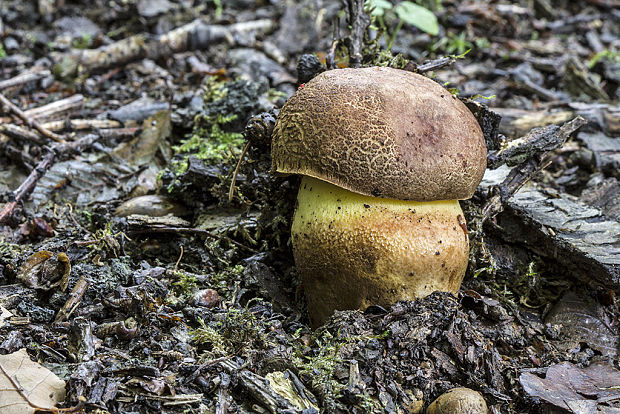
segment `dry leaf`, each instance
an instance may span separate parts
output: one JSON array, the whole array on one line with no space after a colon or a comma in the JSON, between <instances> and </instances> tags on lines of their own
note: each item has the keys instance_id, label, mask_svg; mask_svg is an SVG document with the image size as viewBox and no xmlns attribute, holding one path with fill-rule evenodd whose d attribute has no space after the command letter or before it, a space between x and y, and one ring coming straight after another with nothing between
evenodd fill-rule
<instances>
[{"instance_id":1,"label":"dry leaf","mask_svg":"<svg viewBox=\"0 0 620 414\"><path fill-rule=\"evenodd\" d=\"M544 379L530 373L522 373L519 379L524 390L528 395L539 398L555 406L576 414L587 414L618 413L618 401L620 401L620 372L611 365L604 363L594 363L586 368L581 368L568 362L549 366Z\"/></svg>"},{"instance_id":2,"label":"dry leaf","mask_svg":"<svg viewBox=\"0 0 620 414\"><path fill-rule=\"evenodd\" d=\"M23 263L18 272L17 279L29 287L36 289L49 290L58 287L63 291L67 289L71 267L69 260L66 254L61 252L56 255L52 252L43 250L33 254Z\"/></svg>"},{"instance_id":3,"label":"dry leaf","mask_svg":"<svg viewBox=\"0 0 620 414\"><path fill-rule=\"evenodd\" d=\"M0 355L0 414L23 414L34 413L36 409L53 409L57 403L63 401L65 397L65 382L59 378L48 369L35 362L31 361L24 348L11 354L5 355Z\"/></svg>"}]
</instances>

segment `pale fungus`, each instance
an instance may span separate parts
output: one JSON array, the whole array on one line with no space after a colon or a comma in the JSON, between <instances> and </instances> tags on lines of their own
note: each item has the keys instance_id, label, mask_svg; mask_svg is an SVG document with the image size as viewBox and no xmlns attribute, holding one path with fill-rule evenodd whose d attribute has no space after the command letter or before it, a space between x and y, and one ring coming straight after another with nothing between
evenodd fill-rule
<instances>
[{"instance_id":1,"label":"pale fungus","mask_svg":"<svg viewBox=\"0 0 620 414\"><path fill-rule=\"evenodd\" d=\"M488 414L488 408L483 396L478 392L468 388L461 387L454 388L439 396L426 410L426 414Z\"/></svg>"},{"instance_id":2,"label":"pale fungus","mask_svg":"<svg viewBox=\"0 0 620 414\"><path fill-rule=\"evenodd\" d=\"M302 176L292 228L292 239L294 258L306 293L311 323L315 326L323 322L337 309L363 309L372 304L387 306L397 301L422 297L438 290L455 292L459 289L468 264L469 241L464 218L458 200L470 198L482 178L486 165L486 148L482 132L476 120L466 106L438 84L424 76L397 69L373 67L360 69L337 69L320 74L297 91L281 109L273 134L272 151L272 171L281 174L298 174Z\"/></svg>"}]
</instances>

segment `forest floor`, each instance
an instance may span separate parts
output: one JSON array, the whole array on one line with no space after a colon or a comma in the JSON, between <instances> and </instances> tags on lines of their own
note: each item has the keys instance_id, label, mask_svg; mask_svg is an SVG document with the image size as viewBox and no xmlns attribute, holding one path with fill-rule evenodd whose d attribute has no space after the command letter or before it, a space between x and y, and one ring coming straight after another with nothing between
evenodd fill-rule
<instances>
[{"instance_id":1,"label":"forest floor","mask_svg":"<svg viewBox=\"0 0 620 414\"><path fill-rule=\"evenodd\" d=\"M438 292L422 299L359 311L340 311L315 331L309 328L303 287L296 272L291 250L290 229L299 178L271 176L270 133L277 111L309 75L297 66L304 53L314 54L322 70L332 56L337 67L350 66L341 46L330 55L334 33L351 37L342 3L334 0L209 1L127 0L93 1L3 0L0 9L0 340L0 413L34 412L36 407L63 407L95 413L421 413L439 395L458 386L480 391L493 413L620 413L619 331L620 229L620 4L617 0L421 1L439 20L437 36L400 21L395 9L380 1L385 13L371 27L387 29L386 35L365 44L363 65L382 64L423 72L463 99L480 120L489 150L489 168L473 199L461 202L468 222L471 247L469 268L459 295ZM249 144L229 202L230 181L247 140ZM391 37L393 55L384 51Z\"/></svg>"}]
</instances>

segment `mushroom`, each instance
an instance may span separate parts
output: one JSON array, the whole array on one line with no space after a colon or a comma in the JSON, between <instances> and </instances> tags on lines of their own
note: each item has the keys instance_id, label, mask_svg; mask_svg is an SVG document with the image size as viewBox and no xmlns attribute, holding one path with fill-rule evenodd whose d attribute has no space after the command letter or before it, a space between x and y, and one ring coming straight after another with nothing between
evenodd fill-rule
<instances>
[{"instance_id":1,"label":"mushroom","mask_svg":"<svg viewBox=\"0 0 620 414\"><path fill-rule=\"evenodd\" d=\"M326 320L335 310L364 309L372 304L387 306L399 300L409 300L425 296L437 290L455 292L459 289L468 264L469 241L465 221L458 200L470 198L481 180L486 166L486 146L480 126L465 105L437 83L423 76L406 71L382 67L338 69L322 73L297 90L280 111L272 136L272 172L283 175L298 174L302 176L292 227L292 244L295 263L306 293L311 324L317 326Z\"/></svg>"},{"instance_id":2,"label":"mushroom","mask_svg":"<svg viewBox=\"0 0 620 414\"><path fill-rule=\"evenodd\" d=\"M458 387L450 390L439 396L426 410L426 414L452 414L456 413L463 414L488 414L488 408L486 402L480 393L471 389L462 387Z\"/></svg>"}]
</instances>

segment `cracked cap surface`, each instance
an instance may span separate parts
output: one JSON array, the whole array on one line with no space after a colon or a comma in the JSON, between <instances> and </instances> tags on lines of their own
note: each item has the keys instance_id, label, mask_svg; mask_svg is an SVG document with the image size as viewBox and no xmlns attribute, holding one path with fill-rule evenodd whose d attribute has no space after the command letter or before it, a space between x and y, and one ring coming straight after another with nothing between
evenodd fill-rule
<instances>
[{"instance_id":1,"label":"cracked cap surface","mask_svg":"<svg viewBox=\"0 0 620 414\"><path fill-rule=\"evenodd\" d=\"M466 199L472 196L484 173L486 166L486 147L482 131L475 118L463 103L437 83L423 76L402 70L379 67L356 69L339 69L323 72L297 91L281 109L274 129L272 145L272 171L282 174L299 174L318 178L357 193L378 197L420 201Z\"/></svg>"}]
</instances>

